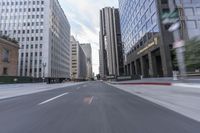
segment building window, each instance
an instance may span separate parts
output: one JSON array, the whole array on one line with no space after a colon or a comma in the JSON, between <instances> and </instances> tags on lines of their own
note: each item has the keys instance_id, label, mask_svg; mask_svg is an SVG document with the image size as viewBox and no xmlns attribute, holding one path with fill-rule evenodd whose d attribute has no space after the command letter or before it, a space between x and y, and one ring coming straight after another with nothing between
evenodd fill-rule
<instances>
[{"instance_id":1,"label":"building window","mask_svg":"<svg viewBox=\"0 0 200 133\"><path fill-rule=\"evenodd\" d=\"M3 62L9 62L9 50L7 49L3 49Z\"/></svg>"},{"instance_id":2,"label":"building window","mask_svg":"<svg viewBox=\"0 0 200 133\"><path fill-rule=\"evenodd\" d=\"M185 12L186 16L194 16L194 12L193 8L185 8Z\"/></svg>"},{"instance_id":3,"label":"building window","mask_svg":"<svg viewBox=\"0 0 200 133\"><path fill-rule=\"evenodd\" d=\"M196 10L196 15L200 15L200 7L197 7Z\"/></svg>"},{"instance_id":4,"label":"building window","mask_svg":"<svg viewBox=\"0 0 200 133\"><path fill-rule=\"evenodd\" d=\"M196 29L197 25L196 27L196 22L194 21L187 21L187 25L189 29Z\"/></svg>"},{"instance_id":5,"label":"building window","mask_svg":"<svg viewBox=\"0 0 200 133\"><path fill-rule=\"evenodd\" d=\"M8 68L4 67L3 70L3 75L8 75Z\"/></svg>"},{"instance_id":6,"label":"building window","mask_svg":"<svg viewBox=\"0 0 200 133\"><path fill-rule=\"evenodd\" d=\"M168 4L168 0L161 0L161 4Z\"/></svg>"}]
</instances>

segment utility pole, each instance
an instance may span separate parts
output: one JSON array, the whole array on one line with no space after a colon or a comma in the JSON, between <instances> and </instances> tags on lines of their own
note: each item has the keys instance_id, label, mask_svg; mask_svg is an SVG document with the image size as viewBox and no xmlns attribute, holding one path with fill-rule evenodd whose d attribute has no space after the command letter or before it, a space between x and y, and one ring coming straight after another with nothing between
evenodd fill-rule
<instances>
[{"instance_id":1,"label":"utility pole","mask_svg":"<svg viewBox=\"0 0 200 133\"><path fill-rule=\"evenodd\" d=\"M173 46L176 51L176 55L181 78L184 79L186 76L186 70L184 56L185 48L184 46L185 42L181 39L180 34L180 30L179 32L180 27L180 23L179 14L177 10L176 1L177 0L169 0L170 13L167 13L162 16L163 18L163 24L171 24L171 26L168 30L171 32L173 32L174 40L174 46Z\"/></svg>"}]
</instances>

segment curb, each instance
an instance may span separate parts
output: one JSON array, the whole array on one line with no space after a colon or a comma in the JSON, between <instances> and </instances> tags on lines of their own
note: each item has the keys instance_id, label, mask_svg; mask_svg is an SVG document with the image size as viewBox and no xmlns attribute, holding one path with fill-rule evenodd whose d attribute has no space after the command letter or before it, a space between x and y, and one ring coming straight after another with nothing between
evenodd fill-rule
<instances>
[{"instance_id":1,"label":"curb","mask_svg":"<svg viewBox=\"0 0 200 133\"><path fill-rule=\"evenodd\" d=\"M180 83L172 83L168 82L164 83L154 82L147 82L133 83L117 83L107 82L114 85L146 85L161 86L167 86L182 87L197 88L199 88L200 90L200 84L194 84Z\"/></svg>"},{"instance_id":2,"label":"curb","mask_svg":"<svg viewBox=\"0 0 200 133\"><path fill-rule=\"evenodd\" d=\"M121 85L151 85L164 86L172 86L172 83L165 83L151 82L142 82L138 83L112 83L110 84Z\"/></svg>"}]
</instances>

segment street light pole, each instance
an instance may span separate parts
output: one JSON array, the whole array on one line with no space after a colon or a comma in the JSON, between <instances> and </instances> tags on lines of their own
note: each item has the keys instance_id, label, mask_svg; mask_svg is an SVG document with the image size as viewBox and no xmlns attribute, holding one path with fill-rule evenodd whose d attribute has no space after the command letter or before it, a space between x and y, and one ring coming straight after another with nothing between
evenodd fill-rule
<instances>
[{"instance_id":1,"label":"street light pole","mask_svg":"<svg viewBox=\"0 0 200 133\"><path fill-rule=\"evenodd\" d=\"M181 78L185 78L186 74L186 69L185 65L184 52L185 52L184 41L181 41L180 33L179 29L180 27L179 25L179 28L173 32L174 36L175 43L174 44L175 46L174 47L176 50L176 54L179 68L180 72L180 74ZM176 2L177 1L173 0L172 7L171 6L171 11L176 10L177 6L176 7ZM179 24L180 25L180 21L178 22ZM179 43L180 45L177 44ZM176 46L177 45L179 46Z\"/></svg>"},{"instance_id":2,"label":"street light pole","mask_svg":"<svg viewBox=\"0 0 200 133\"><path fill-rule=\"evenodd\" d=\"M177 10L176 1L177 0L169 0L168 3L169 1L170 12L166 13L165 12L162 16L163 22L163 24L169 24L171 25L169 29L168 30L168 31L173 33L174 39L175 40L174 43L173 47L176 51L176 55L181 78L185 78L186 76L186 69L184 57L185 48L184 46L185 42L182 40L181 39L180 33L179 29L181 24L180 24L181 22L179 14Z\"/></svg>"},{"instance_id":3,"label":"street light pole","mask_svg":"<svg viewBox=\"0 0 200 133\"><path fill-rule=\"evenodd\" d=\"M43 63L43 82L45 82L45 73L46 63Z\"/></svg>"}]
</instances>

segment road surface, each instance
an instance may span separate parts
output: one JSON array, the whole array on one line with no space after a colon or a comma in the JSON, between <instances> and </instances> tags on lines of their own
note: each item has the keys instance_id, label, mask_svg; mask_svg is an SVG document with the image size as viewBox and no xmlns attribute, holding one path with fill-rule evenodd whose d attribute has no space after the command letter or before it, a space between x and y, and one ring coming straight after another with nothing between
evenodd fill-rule
<instances>
[{"instance_id":1,"label":"road surface","mask_svg":"<svg viewBox=\"0 0 200 133\"><path fill-rule=\"evenodd\" d=\"M21 96L0 100L0 133L200 133L200 123L151 102L138 97L129 93L108 85L102 82L93 82L87 82L84 84L58 89L22 96Z\"/></svg>"}]
</instances>

